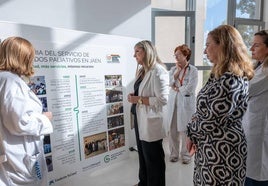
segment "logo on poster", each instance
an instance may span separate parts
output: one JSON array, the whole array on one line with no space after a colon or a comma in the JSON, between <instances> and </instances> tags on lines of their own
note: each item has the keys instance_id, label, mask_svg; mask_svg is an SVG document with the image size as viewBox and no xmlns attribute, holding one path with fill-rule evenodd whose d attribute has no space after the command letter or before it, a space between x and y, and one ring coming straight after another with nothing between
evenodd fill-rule
<instances>
[{"instance_id":1,"label":"logo on poster","mask_svg":"<svg viewBox=\"0 0 268 186\"><path fill-rule=\"evenodd\" d=\"M108 54L110 55L106 55L107 64L108 63L120 63L120 55L118 54Z\"/></svg>"},{"instance_id":2,"label":"logo on poster","mask_svg":"<svg viewBox=\"0 0 268 186\"><path fill-rule=\"evenodd\" d=\"M110 156L108 155L107 154L104 158L104 162L107 163L110 161Z\"/></svg>"}]
</instances>

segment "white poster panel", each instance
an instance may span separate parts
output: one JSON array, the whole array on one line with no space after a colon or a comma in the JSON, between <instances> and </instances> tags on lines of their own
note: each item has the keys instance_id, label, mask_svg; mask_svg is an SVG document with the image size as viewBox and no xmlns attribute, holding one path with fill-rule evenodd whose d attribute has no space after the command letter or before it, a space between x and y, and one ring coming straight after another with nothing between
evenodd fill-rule
<instances>
[{"instance_id":1,"label":"white poster panel","mask_svg":"<svg viewBox=\"0 0 268 186\"><path fill-rule=\"evenodd\" d=\"M45 136L44 141L44 148L49 174L49 181L48 185L57 185L72 186L76 184L81 186L90 184L90 180L84 179L88 174L93 171L109 165L114 162L119 161L128 157L129 137L130 130L129 125L129 105L126 101L126 95L131 89L136 67L136 62L133 57L133 48L135 44L140 39L116 36L97 34L62 29L48 28L12 23L0 22L0 38L2 40L10 36L18 36L26 38L34 45L36 52L36 56L34 61L35 75L28 83L30 88L33 90L42 102L44 111L51 111L53 114L53 126L54 130L53 134Z\"/></svg>"}]
</instances>

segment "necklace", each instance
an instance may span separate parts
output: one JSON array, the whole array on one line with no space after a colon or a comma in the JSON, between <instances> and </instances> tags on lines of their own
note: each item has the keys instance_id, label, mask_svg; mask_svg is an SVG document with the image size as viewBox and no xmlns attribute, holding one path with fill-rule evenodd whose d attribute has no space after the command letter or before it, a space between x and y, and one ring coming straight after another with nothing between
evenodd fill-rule
<instances>
[{"instance_id":1,"label":"necklace","mask_svg":"<svg viewBox=\"0 0 268 186\"><path fill-rule=\"evenodd\" d=\"M181 86L183 85L183 82L186 74L187 68L189 65L189 63L187 63L184 68L184 69L182 69L179 73L178 78L179 81ZM180 74L182 70L183 70L183 74L182 75L180 79Z\"/></svg>"}]
</instances>

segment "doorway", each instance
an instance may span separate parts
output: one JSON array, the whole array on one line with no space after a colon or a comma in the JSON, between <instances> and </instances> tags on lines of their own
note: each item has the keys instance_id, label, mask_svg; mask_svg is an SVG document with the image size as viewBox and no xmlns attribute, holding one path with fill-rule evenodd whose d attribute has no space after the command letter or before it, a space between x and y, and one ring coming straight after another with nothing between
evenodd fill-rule
<instances>
[{"instance_id":1,"label":"doorway","mask_svg":"<svg viewBox=\"0 0 268 186\"><path fill-rule=\"evenodd\" d=\"M158 9L152 9L152 41L156 47L161 60L167 65L168 69L174 65L174 60L173 53L174 55L174 50L178 45L187 44L191 48L192 52L190 63L194 65L194 61L195 51L194 53L195 45L195 11L169 11Z\"/></svg>"}]
</instances>

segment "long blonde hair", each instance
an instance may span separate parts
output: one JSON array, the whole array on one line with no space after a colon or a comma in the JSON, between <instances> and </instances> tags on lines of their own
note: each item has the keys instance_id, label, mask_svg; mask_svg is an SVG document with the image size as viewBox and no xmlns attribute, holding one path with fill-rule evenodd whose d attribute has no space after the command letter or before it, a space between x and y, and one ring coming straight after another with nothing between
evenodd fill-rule
<instances>
[{"instance_id":1,"label":"long blonde hair","mask_svg":"<svg viewBox=\"0 0 268 186\"><path fill-rule=\"evenodd\" d=\"M236 30L233 26L227 25L222 25L209 32L209 34L215 42L217 44L221 47L218 54L219 58L219 63L215 64L214 65L211 72L215 75L216 78L218 78L226 72L228 71L240 77L245 76L250 80L253 77L254 73L253 67L250 56L248 55L247 48L240 34L237 29Z\"/></svg>"},{"instance_id":2,"label":"long blonde hair","mask_svg":"<svg viewBox=\"0 0 268 186\"><path fill-rule=\"evenodd\" d=\"M0 47L0 70L3 70L12 72L19 75L20 76L30 77L34 74L33 63L34 58L35 54L35 50L32 44L27 40L23 38L19 37L10 37L1 42Z\"/></svg>"},{"instance_id":3,"label":"long blonde hair","mask_svg":"<svg viewBox=\"0 0 268 186\"><path fill-rule=\"evenodd\" d=\"M143 78L146 73L157 63L163 65L165 68L165 66L161 60L160 59L157 53L156 49L153 44L149 41L148 40L144 40L139 42L135 45L135 47L143 49L145 53L145 56L143 60L143 66L140 67L137 63L136 76L137 77L141 77Z\"/></svg>"}]
</instances>

